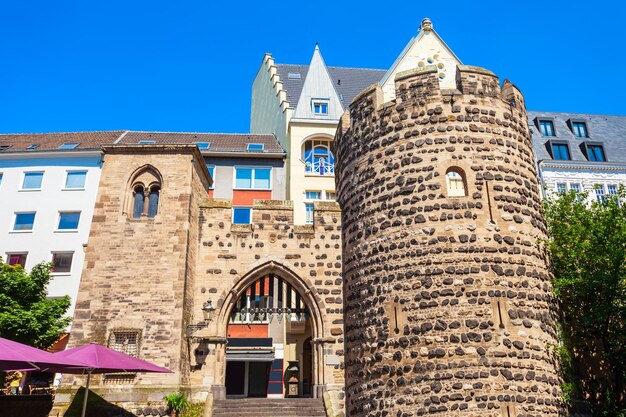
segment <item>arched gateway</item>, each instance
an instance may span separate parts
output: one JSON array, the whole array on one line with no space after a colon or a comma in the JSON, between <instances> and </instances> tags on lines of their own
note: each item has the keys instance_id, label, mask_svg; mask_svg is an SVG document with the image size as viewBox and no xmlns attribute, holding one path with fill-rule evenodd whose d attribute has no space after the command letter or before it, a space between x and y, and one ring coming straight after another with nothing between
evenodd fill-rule
<instances>
[{"instance_id":1,"label":"arched gateway","mask_svg":"<svg viewBox=\"0 0 626 417\"><path fill-rule=\"evenodd\" d=\"M320 361L321 347L318 342L324 333L320 305L322 301L315 298L308 283L291 270L278 263L271 261L259 266L240 278L229 292L223 295L215 319L216 330L224 342L222 347L224 360L216 371L216 382L220 389L214 391L217 397L226 398L258 397L281 398L289 396L316 397L322 392L315 388L323 383L323 365Z\"/></svg>"}]
</instances>

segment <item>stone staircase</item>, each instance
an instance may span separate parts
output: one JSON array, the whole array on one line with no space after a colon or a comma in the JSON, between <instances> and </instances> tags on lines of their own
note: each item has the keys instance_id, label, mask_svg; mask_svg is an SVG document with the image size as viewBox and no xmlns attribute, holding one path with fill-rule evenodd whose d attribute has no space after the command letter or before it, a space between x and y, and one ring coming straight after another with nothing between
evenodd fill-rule
<instances>
[{"instance_id":1,"label":"stone staircase","mask_svg":"<svg viewBox=\"0 0 626 417\"><path fill-rule=\"evenodd\" d=\"M303 398L275 399L259 398L246 398L244 399L237 399L215 400L213 408L213 417L326 417L323 399Z\"/></svg>"}]
</instances>

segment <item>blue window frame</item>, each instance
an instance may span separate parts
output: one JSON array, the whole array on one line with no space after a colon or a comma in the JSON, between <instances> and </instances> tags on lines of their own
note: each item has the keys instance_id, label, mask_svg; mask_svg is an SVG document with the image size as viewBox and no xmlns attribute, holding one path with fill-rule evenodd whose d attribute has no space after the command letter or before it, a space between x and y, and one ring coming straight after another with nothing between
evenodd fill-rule
<instances>
[{"instance_id":1,"label":"blue window frame","mask_svg":"<svg viewBox=\"0 0 626 417\"><path fill-rule=\"evenodd\" d=\"M602 145L587 145L587 147L588 157L589 161L600 162L606 162L606 159Z\"/></svg>"},{"instance_id":2,"label":"blue window frame","mask_svg":"<svg viewBox=\"0 0 626 417\"><path fill-rule=\"evenodd\" d=\"M607 185L607 190L609 195L616 195L617 193L617 185L611 184L613 185Z\"/></svg>"},{"instance_id":3,"label":"blue window frame","mask_svg":"<svg viewBox=\"0 0 626 417\"><path fill-rule=\"evenodd\" d=\"M251 167L235 167L235 180L234 189L263 189L267 190L271 189L271 168Z\"/></svg>"},{"instance_id":4,"label":"blue window frame","mask_svg":"<svg viewBox=\"0 0 626 417\"><path fill-rule=\"evenodd\" d=\"M65 186L66 189L83 189L85 186L87 171L68 171L67 174Z\"/></svg>"},{"instance_id":5,"label":"blue window frame","mask_svg":"<svg viewBox=\"0 0 626 417\"><path fill-rule=\"evenodd\" d=\"M15 231L30 231L33 229L35 218L36 212L30 212L26 213L16 213L15 217L15 221L13 229Z\"/></svg>"},{"instance_id":6,"label":"blue window frame","mask_svg":"<svg viewBox=\"0 0 626 417\"><path fill-rule=\"evenodd\" d=\"M250 151L263 151L264 149L264 144L260 143L248 143L247 146L247 150Z\"/></svg>"},{"instance_id":7,"label":"blue window frame","mask_svg":"<svg viewBox=\"0 0 626 417\"><path fill-rule=\"evenodd\" d=\"M77 230L79 225L80 217L80 212L61 212L59 216L58 230Z\"/></svg>"},{"instance_id":8,"label":"blue window frame","mask_svg":"<svg viewBox=\"0 0 626 417\"><path fill-rule=\"evenodd\" d=\"M567 144L554 144L553 142L552 146L553 154L553 159L558 160L569 160L571 159L568 146Z\"/></svg>"},{"instance_id":9,"label":"blue window frame","mask_svg":"<svg viewBox=\"0 0 626 417\"><path fill-rule=\"evenodd\" d=\"M556 136L555 133L553 122L550 120L540 120L539 122L540 130L542 135L548 137L552 137Z\"/></svg>"},{"instance_id":10,"label":"blue window frame","mask_svg":"<svg viewBox=\"0 0 626 417\"><path fill-rule=\"evenodd\" d=\"M24 177L22 185L22 189L27 190L37 190L41 189L42 182L44 173L42 172L25 172Z\"/></svg>"},{"instance_id":11,"label":"blue window frame","mask_svg":"<svg viewBox=\"0 0 626 417\"><path fill-rule=\"evenodd\" d=\"M3 173L0 173L0 186L2 183L3 177Z\"/></svg>"},{"instance_id":12,"label":"blue window frame","mask_svg":"<svg viewBox=\"0 0 626 417\"><path fill-rule=\"evenodd\" d=\"M305 171L307 174L316 175L330 176L334 175L334 156L330 150L331 142L330 140L309 140L304 145L303 159L305 163Z\"/></svg>"},{"instance_id":13,"label":"blue window frame","mask_svg":"<svg viewBox=\"0 0 626 417\"><path fill-rule=\"evenodd\" d=\"M58 147L58 149L67 150L71 149L75 149L79 144L80 143L64 143Z\"/></svg>"},{"instance_id":14,"label":"blue window frame","mask_svg":"<svg viewBox=\"0 0 626 417\"><path fill-rule=\"evenodd\" d=\"M586 124L585 122L572 122L572 129L574 133L574 135L578 138L589 138L587 129Z\"/></svg>"},{"instance_id":15,"label":"blue window frame","mask_svg":"<svg viewBox=\"0 0 626 417\"><path fill-rule=\"evenodd\" d=\"M195 143L200 150L206 150L210 148L211 143L209 142L195 142Z\"/></svg>"},{"instance_id":16,"label":"blue window frame","mask_svg":"<svg viewBox=\"0 0 626 417\"><path fill-rule=\"evenodd\" d=\"M249 207L233 207L233 224L251 224L251 215L252 209Z\"/></svg>"}]
</instances>

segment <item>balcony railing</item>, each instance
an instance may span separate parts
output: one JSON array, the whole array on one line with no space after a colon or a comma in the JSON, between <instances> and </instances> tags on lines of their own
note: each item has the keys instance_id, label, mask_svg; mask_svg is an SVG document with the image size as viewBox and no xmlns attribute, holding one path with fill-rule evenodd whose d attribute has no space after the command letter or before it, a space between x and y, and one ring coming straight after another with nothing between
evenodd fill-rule
<instances>
[{"instance_id":1,"label":"balcony railing","mask_svg":"<svg viewBox=\"0 0 626 417\"><path fill-rule=\"evenodd\" d=\"M305 172L308 174L324 176L334 176L335 172L335 168L333 163L328 162L327 160L320 159L313 162L305 162Z\"/></svg>"}]
</instances>

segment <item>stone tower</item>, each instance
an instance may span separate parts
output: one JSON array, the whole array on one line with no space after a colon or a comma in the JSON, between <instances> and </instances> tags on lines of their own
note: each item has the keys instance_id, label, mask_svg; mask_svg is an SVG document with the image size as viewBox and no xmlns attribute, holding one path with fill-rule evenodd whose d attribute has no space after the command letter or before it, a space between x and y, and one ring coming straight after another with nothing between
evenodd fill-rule
<instances>
[{"instance_id":1,"label":"stone tower","mask_svg":"<svg viewBox=\"0 0 626 417\"><path fill-rule=\"evenodd\" d=\"M346 408L349 416L544 417L562 415L557 361L551 346L556 345L555 303L551 293L549 262L539 242L547 236L541 209L540 191L523 96L515 86L506 80L502 87L494 73L477 67L457 65L455 89L441 89L436 66L404 71L395 75L395 99L384 103L382 87L377 83L357 95L343 117L335 139L337 193L342 207L345 311Z\"/></svg>"}]
</instances>

